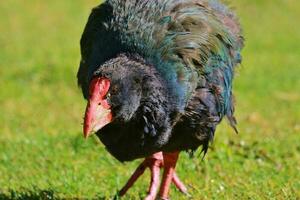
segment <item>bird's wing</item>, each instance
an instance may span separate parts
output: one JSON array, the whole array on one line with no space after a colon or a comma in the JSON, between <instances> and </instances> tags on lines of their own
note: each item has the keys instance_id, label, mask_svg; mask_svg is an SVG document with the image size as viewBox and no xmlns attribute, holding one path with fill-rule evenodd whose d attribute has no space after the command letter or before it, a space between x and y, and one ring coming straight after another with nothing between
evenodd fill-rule
<instances>
[{"instance_id":1,"label":"bird's wing","mask_svg":"<svg viewBox=\"0 0 300 200\"><path fill-rule=\"evenodd\" d=\"M240 52L243 46L243 38L239 24L235 16L228 8L214 0L169 0L168 10L160 20L164 27L163 31L157 33L157 46L161 53L162 60L176 60L176 70L178 82L184 82L190 85L189 92L192 93L196 87L208 88L215 96L218 103L217 108L220 116L228 115L233 125L235 124L233 114L233 97L231 91L232 85L232 81L234 74L234 66L241 62ZM191 72L197 72L197 78L191 76Z\"/></svg>"},{"instance_id":2,"label":"bird's wing","mask_svg":"<svg viewBox=\"0 0 300 200\"><path fill-rule=\"evenodd\" d=\"M120 47L118 43L115 39L114 33L112 33L108 27L108 23L109 23L112 17L112 8L108 3L104 3L99 6L93 9L90 15L81 38L80 44L81 48L81 59L79 69L77 73L78 84L82 89L83 94L85 98L88 98L88 84L90 80L95 69L100 66L100 65L118 52Z\"/></svg>"}]
</instances>

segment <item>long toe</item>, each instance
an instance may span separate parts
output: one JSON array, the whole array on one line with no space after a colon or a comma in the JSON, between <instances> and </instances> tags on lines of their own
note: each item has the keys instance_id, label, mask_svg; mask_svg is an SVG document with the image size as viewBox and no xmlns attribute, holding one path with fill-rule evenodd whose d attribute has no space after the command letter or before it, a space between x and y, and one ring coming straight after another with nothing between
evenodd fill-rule
<instances>
[{"instance_id":1,"label":"long toe","mask_svg":"<svg viewBox=\"0 0 300 200\"><path fill-rule=\"evenodd\" d=\"M147 197L144 199L149 200L154 200L156 196L159 186L159 173L160 169L163 165L163 157L162 152L158 152L146 158L138 167L130 178L126 184L119 192L119 196L124 196L127 192L144 172L146 168L149 168L151 173L151 180L149 188Z\"/></svg>"},{"instance_id":2,"label":"long toe","mask_svg":"<svg viewBox=\"0 0 300 200\"><path fill-rule=\"evenodd\" d=\"M185 194L188 194L186 186L183 184L175 172L174 172L172 181L176 187L179 191Z\"/></svg>"},{"instance_id":3,"label":"long toe","mask_svg":"<svg viewBox=\"0 0 300 200\"><path fill-rule=\"evenodd\" d=\"M119 196L124 196L127 192L134 184L137 180L144 172L147 166L146 165L146 160L144 160L138 167L132 175L126 184L119 192Z\"/></svg>"}]
</instances>

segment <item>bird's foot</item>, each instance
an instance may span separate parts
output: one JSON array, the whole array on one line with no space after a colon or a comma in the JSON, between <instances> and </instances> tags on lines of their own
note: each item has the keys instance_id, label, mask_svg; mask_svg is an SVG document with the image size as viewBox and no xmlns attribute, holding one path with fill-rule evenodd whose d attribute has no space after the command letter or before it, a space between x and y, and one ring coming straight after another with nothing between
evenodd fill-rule
<instances>
[{"instance_id":1,"label":"bird's foot","mask_svg":"<svg viewBox=\"0 0 300 200\"><path fill-rule=\"evenodd\" d=\"M164 173L162 183L160 188L159 197L161 199L168 199L169 188L172 181L178 189L183 193L187 194L187 189L177 176L175 172L175 167L178 157L179 152L173 153L166 153L158 152L145 159L138 167L126 184L120 191L119 194L121 196L125 195L127 191L131 188L136 181L144 172L146 168L149 168L151 172L151 181L147 196L146 196L145 200L154 200L157 194L159 186L159 180L160 168L164 168Z\"/></svg>"}]
</instances>

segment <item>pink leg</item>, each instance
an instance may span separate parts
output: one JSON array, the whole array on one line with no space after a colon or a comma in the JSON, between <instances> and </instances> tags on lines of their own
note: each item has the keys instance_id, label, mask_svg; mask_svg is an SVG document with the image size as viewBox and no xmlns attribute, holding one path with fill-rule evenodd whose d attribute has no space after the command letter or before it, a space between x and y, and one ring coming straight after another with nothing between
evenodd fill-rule
<instances>
[{"instance_id":1,"label":"pink leg","mask_svg":"<svg viewBox=\"0 0 300 200\"><path fill-rule=\"evenodd\" d=\"M178 152L169 154L167 153L158 152L148 157L141 163L124 187L120 190L119 194L120 196L124 196L128 190L132 187L137 180L144 172L148 166L151 172L151 180L149 188L147 198L146 196L145 200L154 200L156 196L159 186L159 176L160 168L164 167L165 171L164 176L165 176L167 170L165 165L169 166L171 161L175 164L177 163L172 161L172 158L177 157L176 162L178 157ZM181 182L175 172L175 165L173 168L173 173L169 173L171 177L170 182L170 183L173 182L178 189L183 193L187 194L187 190L183 183ZM165 185L164 188L168 188ZM161 189L162 191L162 187L161 185ZM165 180L165 178L162 179ZM166 167L169 168L171 167Z\"/></svg>"},{"instance_id":2,"label":"pink leg","mask_svg":"<svg viewBox=\"0 0 300 200\"><path fill-rule=\"evenodd\" d=\"M145 159L138 167L131 177L130 178L124 187L120 190L119 194L120 196L124 196L128 190L132 187L135 182L144 172L146 168L145 162L147 161Z\"/></svg>"},{"instance_id":3,"label":"pink leg","mask_svg":"<svg viewBox=\"0 0 300 200\"><path fill-rule=\"evenodd\" d=\"M173 179L174 174L177 161L178 160L179 152L169 153L167 153L163 152L164 166L164 172L162 181L159 193L159 197L164 200L168 199L168 196L170 188L171 183Z\"/></svg>"},{"instance_id":4,"label":"pink leg","mask_svg":"<svg viewBox=\"0 0 300 200\"><path fill-rule=\"evenodd\" d=\"M149 188L147 198L146 196L145 200L154 200L156 196L159 186L159 178L161 163L160 163L156 161L156 163L154 163L154 164L151 168L151 181L150 186Z\"/></svg>"},{"instance_id":5,"label":"pink leg","mask_svg":"<svg viewBox=\"0 0 300 200\"><path fill-rule=\"evenodd\" d=\"M149 194L148 196L154 195L155 198L155 194L156 195L159 183L159 170L163 164L163 159L162 152L158 152L146 158L139 166L128 181L124 187L120 190L119 194L120 196L124 196L126 193L133 185L137 180L144 172L147 167L149 167L151 171L151 181L148 193Z\"/></svg>"}]
</instances>

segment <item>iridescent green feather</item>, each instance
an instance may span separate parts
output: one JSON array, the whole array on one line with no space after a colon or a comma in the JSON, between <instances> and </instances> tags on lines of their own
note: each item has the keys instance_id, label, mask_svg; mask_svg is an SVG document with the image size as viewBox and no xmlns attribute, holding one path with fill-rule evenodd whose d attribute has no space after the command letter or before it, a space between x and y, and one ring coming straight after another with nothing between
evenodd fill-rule
<instances>
[{"instance_id":1,"label":"iridescent green feather","mask_svg":"<svg viewBox=\"0 0 300 200\"><path fill-rule=\"evenodd\" d=\"M240 51L243 46L243 39L239 24L234 15L227 7L215 0L107 0L98 10L108 8L112 10L109 17L103 18L103 21L99 21L100 30L96 33L102 40L108 37L107 35L114 35L114 45L109 46L98 47L113 52L127 52L137 53L144 57L147 62L156 67L166 81L170 91L179 110L183 111L191 96L196 87L204 87L209 89L216 97L220 117L227 115L231 121L232 126L235 124L233 113L232 80L234 76L234 68L240 61ZM89 66L88 71L93 71L96 66Z\"/></svg>"}]
</instances>

